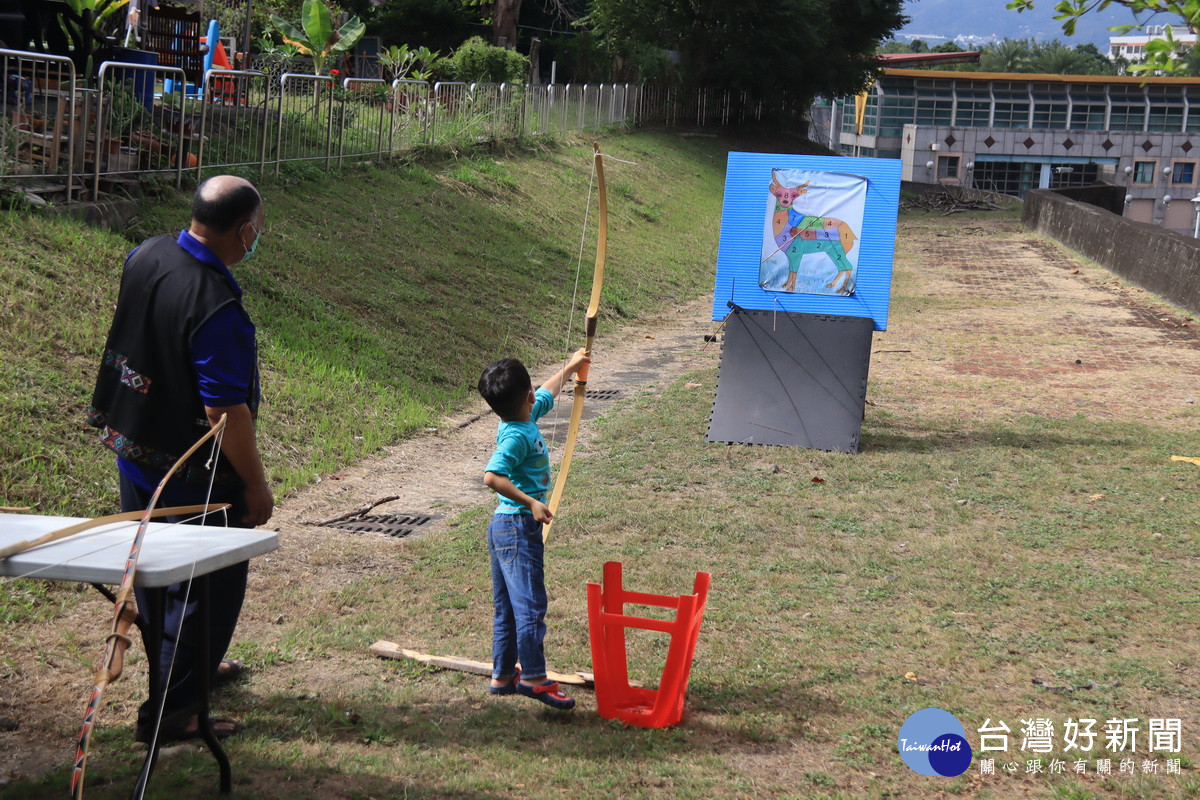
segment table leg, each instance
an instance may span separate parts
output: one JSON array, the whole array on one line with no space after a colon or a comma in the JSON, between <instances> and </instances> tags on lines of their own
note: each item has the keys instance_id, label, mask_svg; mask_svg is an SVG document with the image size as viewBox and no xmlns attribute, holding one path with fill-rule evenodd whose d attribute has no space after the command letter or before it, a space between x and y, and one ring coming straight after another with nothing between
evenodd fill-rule
<instances>
[{"instance_id":1,"label":"table leg","mask_svg":"<svg viewBox=\"0 0 1200 800\"><path fill-rule=\"evenodd\" d=\"M218 762L220 771L220 790L222 794L229 794L232 790L232 779L230 762L212 729L209 711L209 697L211 674L207 667L210 660L210 588L209 574L195 579L193 588L198 589L198 597L202 635L200 641L199 663L205 666L200 671L201 695L201 704L198 713L198 722L202 737Z\"/></svg>"},{"instance_id":2,"label":"table leg","mask_svg":"<svg viewBox=\"0 0 1200 800\"><path fill-rule=\"evenodd\" d=\"M147 614L147 625L142 629L148 655L154 653L148 670L150 698L161 704L161 693L165 691L157 665L163 634L163 589L149 590L150 608L143 611ZM209 698L211 676L206 668L201 668L199 677L201 699L198 711L198 723L201 736L218 762L220 773L220 790L222 794L230 794L232 790L232 778L230 762L212 729L209 711ZM205 665L209 664L210 596L209 575L194 578L192 589L196 594L200 620L200 651L197 655L197 664ZM157 738L145 761L130 800L141 800L157 761L159 748Z\"/></svg>"}]
</instances>

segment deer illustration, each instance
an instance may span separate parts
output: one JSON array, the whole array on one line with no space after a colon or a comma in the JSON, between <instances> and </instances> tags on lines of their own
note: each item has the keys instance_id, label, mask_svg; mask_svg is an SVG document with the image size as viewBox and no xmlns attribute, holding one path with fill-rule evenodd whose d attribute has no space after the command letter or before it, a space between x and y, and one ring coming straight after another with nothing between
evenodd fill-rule
<instances>
[{"instance_id":1,"label":"deer illustration","mask_svg":"<svg viewBox=\"0 0 1200 800\"><path fill-rule=\"evenodd\" d=\"M854 266L845 255L852 249L857 238L848 224L836 218L805 215L794 208L795 201L806 193L811 180L793 188L780 184L773 170L769 192L777 199L772 221L772 228L778 252L784 252L789 262L789 274L782 291L795 291L797 274L801 260L809 253L824 253L833 261L838 271L837 276L825 287L847 296L854 290L851 276Z\"/></svg>"}]
</instances>

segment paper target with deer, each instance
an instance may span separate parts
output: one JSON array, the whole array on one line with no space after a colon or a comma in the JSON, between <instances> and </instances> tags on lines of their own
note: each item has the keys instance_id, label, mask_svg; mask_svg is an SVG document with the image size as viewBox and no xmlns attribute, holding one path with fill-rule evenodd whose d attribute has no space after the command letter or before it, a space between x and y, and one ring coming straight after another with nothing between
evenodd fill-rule
<instances>
[{"instance_id":1,"label":"paper target with deer","mask_svg":"<svg viewBox=\"0 0 1200 800\"><path fill-rule=\"evenodd\" d=\"M851 174L792 169L773 169L764 199L766 209L763 240L763 258L760 264L759 286L770 291L845 296L853 294L856 280L858 247L866 198L867 178Z\"/></svg>"},{"instance_id":2,"label":"paper target with deer","mask_svg":"<svg viewBox=\"0 0 1200 800\"><path fill-rule=\"evenodd\" d=\"M876 330L886 330L899 193L900 161L895 159L856 158L731 152L728 161L713 311L714 320L724 319L731 302L743 308L870 317Z\"/></svg>"}]
</instances>

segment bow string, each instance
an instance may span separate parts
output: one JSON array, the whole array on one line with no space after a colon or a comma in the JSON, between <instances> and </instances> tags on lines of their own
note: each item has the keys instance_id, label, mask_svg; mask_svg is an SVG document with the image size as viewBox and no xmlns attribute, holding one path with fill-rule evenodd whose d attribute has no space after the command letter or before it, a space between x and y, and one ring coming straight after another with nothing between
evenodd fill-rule
<instances>
[{"instance_id":1,"label":"bow string","mask_svg":"<svg viewBox=\"0 0 1200 800\"><path fill-rule=\"evenodd\" d=\"M585 354L590 357L595 339L606 257L607 231L608 224L606 192L602 153L598 143L594 143L594 166L597 182L598 204L598 225L596 255L592 289L585 319ZM584 364L575 375L572 410L567 434L557 476L548 505L551 515L556 514L563 494L573 455L584 408L587 382L590 364ZM554 521L552 520L543 527L543 542L548 541Z\"/></svg>"}]
</instances>

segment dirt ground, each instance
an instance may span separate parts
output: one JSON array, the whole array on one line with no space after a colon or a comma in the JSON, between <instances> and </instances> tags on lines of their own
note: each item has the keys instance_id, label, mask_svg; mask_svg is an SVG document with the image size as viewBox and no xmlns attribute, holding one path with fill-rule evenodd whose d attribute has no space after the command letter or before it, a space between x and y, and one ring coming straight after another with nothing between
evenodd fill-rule
<instances>
[{"instance_id":1,"label":"dirt ground","mask_svg":"<svg viewBox=\"0 0 1200 800\"><path fill-rule=\"evenodd\" d=\"M892 314L892 328L875 338L868 398L884 396L895 406L917 405L925 416L1001 418L1022 414L1166 419L1192 410L1200 391L1200 332L1192 319L1020 227L1011 217L947 225L944 221L913 225L899 243L897 279L924 301L912 314ZM495 435L495 421L480 401L425 434L345 469L282 501L269 526L280 532L281 549L252 564L250 590L236 639L261 642L273 638L292 585L313 587L307 598L327 598L369 572L395 563L407 540L378 534L357 534L304 523L342 515L384 496L398 496L376 513L436 516L413 535L433 537L454 513L491 503L480 477ZM20 688L0 694L0 715L16 721L19 730L0 733L0 779L38 776L59 767L72 750L107 610L88 590L62 615L9 632L0 669L0 686ZM720 357L719 345L705 345L703 336L714 331L706 298L669 311L662 318L616 331L602 320L589 387L617 391L617 401L657 391L689 370L713 366ZM333 655L284 666L254 665L254 680L266 686L289 686L302 671L304 685L349 687L371 679L367 654ZM109 694L117 705L104 709L102 724L128 725L139 699L124 687ZM556 420L543 425L548 438L562 439L571 399L563 397ZM1017 297L1005 312L973 307L972 298ZM123 683L145 686L145 661L135 654ZM612 399L589 400L587 418L609 412ZM585 422L576 457L586 458L589 425ZM284 613L294 618L308 609L293 606Z\"/></svg>"}]
</instances>

